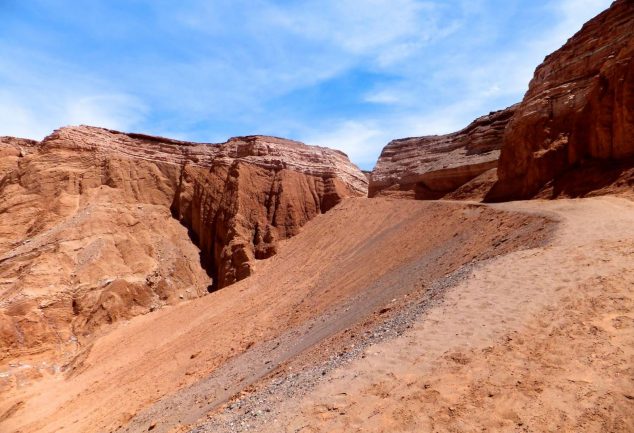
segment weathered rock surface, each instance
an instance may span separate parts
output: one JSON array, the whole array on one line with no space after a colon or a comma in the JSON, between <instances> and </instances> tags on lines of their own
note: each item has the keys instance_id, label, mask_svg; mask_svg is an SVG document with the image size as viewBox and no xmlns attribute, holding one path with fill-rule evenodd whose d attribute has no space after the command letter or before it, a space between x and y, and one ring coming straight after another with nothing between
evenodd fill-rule
<instances>
[{"instance_id":1,"label":"weathered rock surface","mask_svg":"<svg viewBox=\"0 0 634 433\"><path fill-rule=\"evenodd\" d=\"M391 142L384 148L372 173L369 188L370 197L381 195L398 195L421 199L438 199L456 190L473 179L496 167L506 125L514 113L515 105L506 109L494 112L477 119L461 131L445 135L399 139Z\"/></svg>"},{"instance_id":2,"label":"weathered rock surface","mask_svg":"<svg viewBox=\"0 0 634 433\"><path fill-rule=\"evenodd\" d=\"M394 140L385 147L372 174L369 189L370 196L383 195L397 195L420 199L457 198L482 199L496 201L542 197L574 197L616 192L625 193L634 187L634 87L634 1L616 0L610 8L590 21L560 49L549 55L537 69L522 102L506 110L481 117L462 131L447 135ZM497 166L497 176L490 170Z\"/></svg>"},{"instance_id":3,"label":"weathered rock surface","mask_svg":"<svg viewBox=\"0 0 634 433\"><path fill-rule=\"evenodd\" d=\"M252 274L256 261L275 254L277 241L294 236L307 221L337 204L344 197L366 195L367 178L341 152L277 138L257 136L234 138L223 144L198 144L82 126L59 129L39 143L3 137L0 144L0 357L57 348L60 355L69 354L84 334L96 332L102 324L137 315L180 300L198 297L212 288L221 288Z\"/></svg>"},{"instance_id":4,"label":"weathered rock surface","mask_svg":"<svg viewBox=\"0 0 634 433\"><path fill-rule=\"evenodd\" d=\"M528 90L506 130L498 171L499 181L488 197L491 201L532 197L548 183L571 171L590 165L595 167L602 163L608 172L634 155L634 2L627 0L616 0L610 8L591 20L560 49L546 57L545 61L537 68ZM589 180L584 191L592 188L592 179ZM565 189L566 185L560 185L558 189Z\"/></svg>"},{"instance_id":5,"label":"weathered rock surface","mask_svg":"<svg viewBox=\"0 0 634 433\"><path fill-rule=\"evenodd\" d=\"M30 149L38 143L33 140L24 139L4 136L0 136L0 180L7 173L17 167L17 162L19 158L27 155Z\"/></svg>"}]
</instances>

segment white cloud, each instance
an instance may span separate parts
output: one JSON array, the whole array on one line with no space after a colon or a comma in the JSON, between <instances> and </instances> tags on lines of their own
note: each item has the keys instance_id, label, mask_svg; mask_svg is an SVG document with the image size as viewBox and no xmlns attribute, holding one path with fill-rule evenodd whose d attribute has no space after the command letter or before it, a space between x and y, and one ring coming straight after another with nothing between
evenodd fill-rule
<instances>
[{"instance_id":1,"label":"white cloud","mask_svg":"<svg viewBox=\"0 0 634 433\"><path fill-rule=\"evenodd\" d=\"M558 0L550 2L548 8L557 18L557 24L549 31L544 32L527 45L532 52L537 52L542 53L542 57L558 49L570 38L582 28L583 24L601 12L609 7L613 0Z\"/></svg>"},{"instance_id":2,"label":"white cloud","mask_svg":"<svg viewBox=\"0 0 634 433\"><path fill-rule=\"evenodd\" d=\"M4 135L39 139L46 135L45 129L40 126L38 119L34 118L33 113L21 106L17 102L5 97L0 96L0 135Z\"/></svg>"},{"instance_id":3,"label":"white cloud","mask_svg":"<svg viewBox=\"0 0 634 433\"><path fill-rule=\"evenodd\" d=\"M381 104L397 104L401 102L405 99L404 95L399 92L395 89L385 89L374 92L371 92L366 94L363 100L370 103Z\"/></svg>"},{"instance_id":4,"label":"white cloud","mask_svg":"<svg viewBox=\"0 0 634 433\"><path fill-rule=\"evenodd\" d=\"M590 19L609 7L613 0L560 0L554 3L554 7L558 12L562 18L554 33L554 44L562 44L575 33L580 30L583 24Z\"/></svg>"},{"instance_id":5,"label":"white cloud","mask_svg":"<svg viewBox=\"0 0 634 433\"><path fill-rule=\"evenodd\" d=\"M0 96L0 135L5 135L36 139L41 139L56 129L63 126L84 124L126 131L133 130L142 121L146 108L135 99L126 95L99 95L87 96L83 94L54 94L48 93L29 98L16 98L3 92Z\"/></svg>"},{"instance_id":6,"label":"white cloud","mask_svg":"<svg viewBox=\"0 0 634 433\"><path fill-rule=\"evenodd\" d=\"M373 164L377 147L385 145L386 131L380 129L370 121L361 122L349 120L337 123L328 131L314 133L301 138L307 144L323 146L341 150L346 153L352 161L362 166L367 166Z\"/></svg>"},{"instance_id":7,"label":"white cloud","mask_svg":"<svg viewBox=\"0 0 634 433\"><path fill-rule=\"evenodd\" d=\"M304 38L330 44L349 54L360 56L368 56L386 65L396 59L403 59L412 53L423 43L435 35L439 24L434 13L436 3L410 0L313 0L301 2L290 7L271 9L265 17L271 20L273 25L279 25Z\"/></svg>"},{"instance_id":8,"label":"white cloud","mask_svg":"<svg viewBox=\"0 0 634 433\"><path fill-rule=\"evenodd\" d=\"M5 83L0 92L0 135L9 135L35 139L41 139L59 127L70 125L85 124L123 130L132 129L142 123L147 113L147 107L141 100L125 92L118 91L106 81L96 76L84 73L72 65L43 53L26 50L18 46L3 45L0 41L0 49L7 55L0 59L0 79Z\"/></svg>"},{"instance_id":9,"label":"white cloud","mask_svg":"<svg viewBox=\"0 0 634 433\"><path fill-rule=\"evenodd\" d=\"M61 116L66 119L69 123L75 125L80 124L95 125L107 128L121 130L127 130L141 123L148 108L136 98L130 96L125 94L99 94L101 95L82 96L69 99L65 106L65 113Z\"/></svg>"},{"instance_id":10,"label":"white cloud","mask_svg":"<svg viewBox=\"0 0 634 433\"><path fill-rule=\"evenodd\" d=\"M277 7L264 19L270 18L273 25L278 24L296 36L339 51L346 56L355 56L357 60L366 59L375 62L378 66L386 67L410 57L432 40L444 37L456 29L454 21L446 22L442 20L439 11L440 2L415 0L307 0L295 3L291 6Z\"/></svg>"},{"instance_id":11,"label":"white cloud","mask_svg":"<svg viewBox=\"0 0 634 433\"><path fill-rule=\"evenodd\" d=\"M8 135L36 139L41 139L61 126L84 124L122 130L132 130L142 123L147 112L147 108L138 98L122 93L105 93L84 77L68 75L64 77L66 84L47 85L49 77L32 77L33 81L30 86L17 85L0 90L0 135Z\"/></svg>"},{"instance_id":12,"label":"white cloud","mask_svg":"<svg viewBox=\"0 0 634 433\"><path fill-rule=\"evenodd\" d=\"M392 139L414 136L444 134L459 130L475 119L474 107L480 107L480 102L473 100L445 107L431 113L417 114L413 113L381 118L369 118L362 120L345 120L337 122L325 132L318 132L312 131L300 136L300 140L310 144L330 147L344 151L350 159L364 169L372 169L383 147Z\"/></svg>"}]
</instances>

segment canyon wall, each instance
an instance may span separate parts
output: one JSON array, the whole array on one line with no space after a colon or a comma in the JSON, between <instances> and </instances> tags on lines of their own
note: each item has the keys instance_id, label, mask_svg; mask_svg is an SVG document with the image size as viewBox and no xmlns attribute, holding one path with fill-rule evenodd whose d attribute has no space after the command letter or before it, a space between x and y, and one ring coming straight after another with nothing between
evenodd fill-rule
<instances>
[{"instance_id":1,"label":"canyon wall","mask_svg":"<svg viewBox=\"0 0 634 433\"><path fill-rule=\"evenodd\" d=\"M4 175L16 168L19 158L27 154L29 149L37 145L37 142L33 140L4 136L0 136L0 179L4 178Z\"/></svg>"},{"instance_id":2,"label":"canyon wall","mask_svg":"<svg viewBox=\"0 0 634 433\"><path fill-rule=\"evenodd\" d=\"M372 173L369 188L370 195L396 195L420 199L452 198L497 201L534 198L574 197L615 192L629 194L634 187L634 1L616 0L609 9L591 20L561 48L548 56L537 69L522 102L507 109L478 119L462 131L447 135L394 140L385 147Z\"/></svg>"},{"instance_id":3,"label":"canyon wall","mask_svg":"<svg viewBox=\"0 0 634 433\"><path fill-rule=\"evenodd\" d=\"M394 195L422 199L437 199L453 192L483 174L496 168L505 128L515 110L515 105L504 110L496 111L477 119L461 131L445 135L428 136L393 140L384 148L370 177L369 192L370 197L382 195Z\"/></svg>"},{"instance_id":4,"label":"canyon wall","mask_svg":"<svg viewBox=\"0 0 634 433\"><path fill-rule=\"evenodd\" d=\"M602 163L608 168L634 157L634 2L627 0L617 0L610 8L591 20L561 48L548 56L536 70L527 92L506 130L498 170L499 181L487 198L493 200L530 198L548 183L571 170L582 169L584 165Z\"/></svg>"},{"instance_id":5,"label":"canyon wall","mask_svg":"<svg viewBox=\"0 0 634 433\"><path fill-rule=\"evenodd\" d=\"M72 351L84 336L98 331L102 324L110 323L216 290L253 274L257 261L275 254L277 242L295 235L306 221L330 209L345 197L367 195L367 179L343 153L279 138L256 136L234 138L223 144L199 144L82 126L59 129L39 143L6 137L0 140L0 343L0 357L55 348L61 356Z\"/></svg>"}]
</instances>

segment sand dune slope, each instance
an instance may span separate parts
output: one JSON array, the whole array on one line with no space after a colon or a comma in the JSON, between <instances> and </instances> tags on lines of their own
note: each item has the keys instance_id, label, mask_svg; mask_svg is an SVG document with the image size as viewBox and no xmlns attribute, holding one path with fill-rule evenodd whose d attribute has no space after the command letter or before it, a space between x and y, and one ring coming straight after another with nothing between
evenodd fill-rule
<instances>
[{"instance_id":1,"label":"sand dune slope","mask_svg":"<svg viewBox=\"0 0 634 433\"><path fill-rule=\"evenodd\" d=\"M270 374L283 374L284 364L354 326L370 326L374 317L393 299L403 300L407 294L424 292L424 287L467 264L538 244L547 237L549 224L544 218L474 204L422 202L381 199L348 199L327 213L310 221L294 239L283 242L277 255L260 263L256 275L205 297L119 323L106 335L95 338L94 345L84 347L80 356L61 373L49 375L31 382L19 381L15 387L4 377L5 389L0 404L0 430L19 432L107 432L120 428L129 431L168 431L181 425L191 425L231 397Z\"/></svg>"},{"instance_id":2,"label":"sand dune slope","mask_svg":"<svg viewBox=\"0 0 634 433\"><path fill-rule=\"evenodd\" d=\"M632 432L634 426L634 203L625 199L603 197L594 199L505 203L495 208L549 214L561 221L555 237L547 246L510 253L481 265L466 279L448 291L442 304L433 308L417 320L412 329L401 337L372 346L361 359L329 373L320 385L298 401L286 401L276 406L274 414L261 426L249 420L255 430L275 432L468 432L494 431L515 432ZM204 425L197 431L220 431L207 429Z\"/></svg>"}]
</instances>

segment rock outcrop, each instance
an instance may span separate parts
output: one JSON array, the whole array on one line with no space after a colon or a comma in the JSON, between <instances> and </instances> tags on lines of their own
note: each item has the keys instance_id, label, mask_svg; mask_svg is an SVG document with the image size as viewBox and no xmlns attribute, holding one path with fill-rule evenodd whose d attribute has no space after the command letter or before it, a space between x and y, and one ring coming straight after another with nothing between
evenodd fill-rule
<instances>
[{"instance_id":1,"label":"rock outcrop","mask_svg":"<svg viewBox=\"0 0 634 433\"><path fill-rule=\"evenodd\" d=\"M369 187L369 197L383 195L396 195L422 199L437 199L453 192L479 176L496 168L505 129L515 110L515 105L479 118L461 131L445 135L399 139L391 142L384 148L371 175Z\"/></svg>"},{"instance_id":2,"label":"rock outcrop","mask_svg":"<svg viewBox=\"0 0 634 433\"><path fill-rule=\"evenodd\" d=\"M180 300L201 296L209 290L218 289L251 275L257 260L275 255L277 242L295 235L303 224L337 204L344 197L366 195L367 178L340 152L273 137L254 136L234 138L223 144L199 144L83 126L59 129L39 143L7 138L0 139L0 337L1 356L56 348L63 355L82 342L82 335L97 331L102 324L140 314Z\"/></svg>"},{"instance_id":3,"label":"rock outcrop","mask_svg":"<svg viewBox=\"0 0 634 433\"><path fill-rule=\"evenodd\" d=\"M532 197L548 184L587 166L597 167L601 165L608 172L613 172L617 165L634 166L634 53L634 3L630 0L616 0L610 8L591 20L560 49L548 56L536 70L527 92L506 130L498 170L499 180L487 198L491 200L519 199ZM577 181L573 186L583 191L590 190L595 186L591 178L582 189ZM568 185L562 184L557 189L566 189ZM596 187L604 186L601 181ZM634 181L629 186L634 187Z\"/></svg>"},{"instance_id":4,"label":"rock outcrop","mask_svg":"<svg viewBox=\"0 0 634 433\"><path fill-rule=\"evenodd\" d=\"M537 69L522 102L510 108L478 119L463 131L447 135L394 140L385 147L372 174L369 189L370 196L390 194L422 199L454 198L499 201L537 197L571 197L614 192L625 193L634 188L634 33L634 1L616 0L611 7L590 21L560 49L549 55Z\"/></svg>"},{"instance_id":5,"label":"rock outcrop","mask_svg":"<svg viewBox=\"0 0 634 433\"><path fill-rule=\"evenodd\" d=\"M25 156L29 152L31 148L38 144L33 140L4 136L0 136L0 180L6 174L16 168L19 158Z\"/></svg>"}]
</instances>

